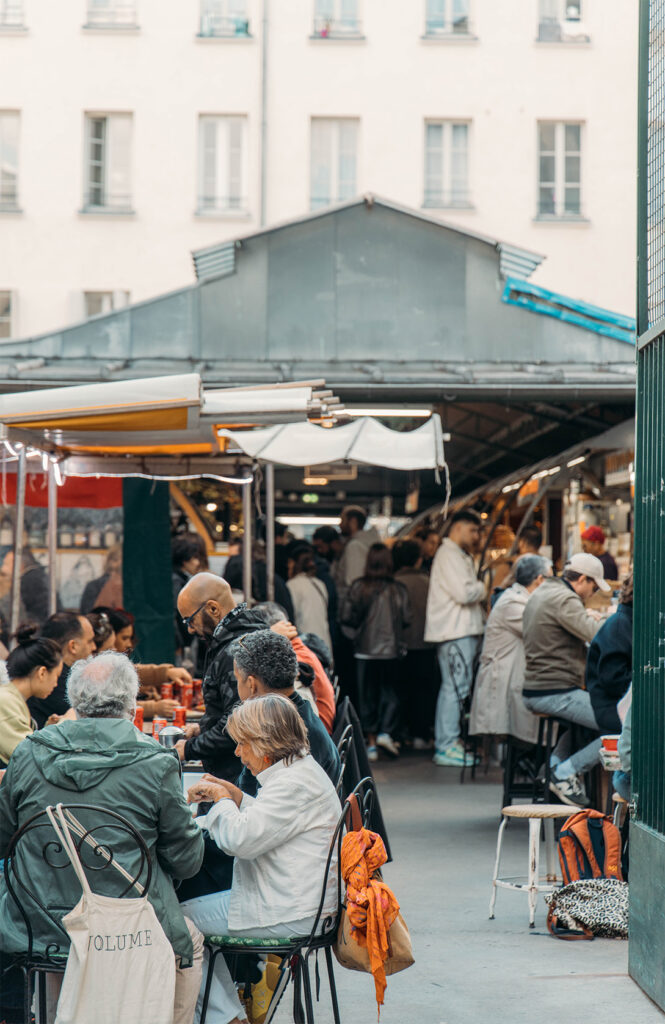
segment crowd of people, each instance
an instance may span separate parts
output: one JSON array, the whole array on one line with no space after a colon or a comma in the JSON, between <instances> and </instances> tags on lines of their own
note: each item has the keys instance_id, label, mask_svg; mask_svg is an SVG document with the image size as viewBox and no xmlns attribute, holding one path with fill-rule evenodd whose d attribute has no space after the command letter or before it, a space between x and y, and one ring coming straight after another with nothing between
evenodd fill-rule
<instances>
[{"instance_id":1,"label":"crowd of people","mask_svg":"<svg viewBox=\"0 0 665 1024\"><path fill-rule=\"evenodd\" d=\"M7 676L0 688L0 768L7 768L0 785L0 859L16 830L45 804L79 802L112 807L139 826L158 865L148 893L177 959L173 1021L182 1024L200 1018L205 958L203 934L277 936L309 934L319 905L323 868L339 813L340 757L333 739L339 694L358 706L367 759L398 758L405 749L431 750L436 766L464 767L477 757L469 736L513 737L528 748L536 742L538 714L569 723L552 753L552 790L566 803L587 805L584 775L598 761L601 731L620 733L631 680L632 578L623 583L618 610L609 615L585 606L597 591L610 592L602 561L589 550L572 555L559 576L539 550L543 541L536 526L527 526L490 587L477 568L484 521L468 508L452 515L444 539L432 529L388 545L381 541L360 507L345 508L339 529L319 527L309 544L277 530L275 600L268 600L265 547L255 546L251 578L261 600L250 608L242 596L242 554L230 558L223 577L210 572L198 537L180 536L173 541L174 640L179 664L140 664L129 659L137 641L133 616L119 606L95 604L87 611L58 611L40 624L21 627L2 669ZM172 752L132 725L139 706L147 718L172 716L177 702L161 691L165 683L191 683L193 671L202 675L203 717L187 723ZM210 992L210 1020L222 1024L246 1019L224 957L216 958ZM0 882L0 949L4 958L24 947L26 932ZM3 991L1 1020L20 1020L20 980L9 971ZM202 765L203 777L184 795L177 761ZM76 903L72 890L55 886L44 898L60 909ZM40 921L39 949L56 941L46 922ZM112 590L113 567L87 603ZM624 732L625 768L629 767L630 714ZM333 909L336 897L331 888L324 910ZM616 787L630 785L624 771ZM186 799L199 809L194 819Z\"/></svg>"}]
</instances>

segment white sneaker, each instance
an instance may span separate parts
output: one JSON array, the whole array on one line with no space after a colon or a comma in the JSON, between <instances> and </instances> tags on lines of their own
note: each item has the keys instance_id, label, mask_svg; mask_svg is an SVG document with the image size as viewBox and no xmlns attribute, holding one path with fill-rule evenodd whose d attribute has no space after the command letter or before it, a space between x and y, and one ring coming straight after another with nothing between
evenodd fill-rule
<instances>
[{"instance_id":1,"label":"white sneaker","mask_svg":"<svg viewBox=\"0 0 665 1024\"><path fill-rule=\"evenodd\" d=\"M367 757L369 762L378 762L378 754L377 747L372 745L367 747Z\"/></svg>"},{"instance_id":2,"label":"white sneaker","mask_svg":"<svg viewBox=\"0 0 665 1024\"><path fill-rule=\"evenodd\" d=\"M419 737L415 737L413 741L413 751L426 751L431 750L433 745L432 741L428 741L423 739Z\"/></svg>"},{"instance_id":3,"label":"white sneaker","mask_svg":"<svg viewBox=\"0 0 665 1024\"><path fill-rule=\"evenodd\" d=\"M377 735L376 745L394 757L399 757L400 753L399 745L394 741L390 735L386 733L384 733Z\"/></svg>"},{"instance_id":4,"label":"white sneaker","mask_svg":"<svg viewBox=\"0 0 665 1024\"><path fill-rule=\"evenodd\" d=\"M573 775L563 780L558 780L555 775L550 782L550 790L557 795L562 802L569 805L574 806L588 807L590 803L579 775Z\"/></svg>"}]
</instances>

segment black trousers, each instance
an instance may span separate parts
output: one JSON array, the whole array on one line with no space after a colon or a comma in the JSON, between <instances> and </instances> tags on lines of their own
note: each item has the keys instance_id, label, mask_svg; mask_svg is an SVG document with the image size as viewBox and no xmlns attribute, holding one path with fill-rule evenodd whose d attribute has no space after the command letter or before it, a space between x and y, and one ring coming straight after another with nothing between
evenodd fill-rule
<instances>
[{"instance_id":1,"label":"black trousers","mask_svg":"<svg viewBox=\"0 0 665 1024\"><path fill-rule=\"evenodd\" d=\"M365 734L387 733L394 738L398 736L401 730L401 704L398 692L399 671L401 663L396 659L357 659L358 685L360 697L360 719Z\"/></svg>"},{"instance_id":2,"label":"black trousers","mask_svg":"<svg viewBox=\"0 0 665 1024\"><path fill-rule=\"evenodd\" d=\"M435 712L440 683L440 676L435 647L418 650L409 650L405 659L400 663L399 680L399 693L402 711L402 717L409 735L413 738L428 740L433 736Z\"/></svg>"}]
</instances>

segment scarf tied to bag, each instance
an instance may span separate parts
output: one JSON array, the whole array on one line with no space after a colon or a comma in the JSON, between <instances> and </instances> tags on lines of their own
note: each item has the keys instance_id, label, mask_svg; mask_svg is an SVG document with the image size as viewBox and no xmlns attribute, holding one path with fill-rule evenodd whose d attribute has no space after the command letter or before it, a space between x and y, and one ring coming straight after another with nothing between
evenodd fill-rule
<instances>
[{"instance_id":1,"label":"scarf tied to bag","mask_svg":"<svg viewBox=\"0 0 665 1024\"><path fill-rule=\"evenodd\" d=\"M367 948L371 970L375 983L377 1005L380 1012L386 986L384 965L389 953L389 930L399 913L399 905L392 891L379 877L374 877L378 870L388 859L383 841L377 833L362 828L347 833L342 841L341 854L341 872L346 885L347 913L352 936L361 947Z\"/></svg>"}]
</instances>

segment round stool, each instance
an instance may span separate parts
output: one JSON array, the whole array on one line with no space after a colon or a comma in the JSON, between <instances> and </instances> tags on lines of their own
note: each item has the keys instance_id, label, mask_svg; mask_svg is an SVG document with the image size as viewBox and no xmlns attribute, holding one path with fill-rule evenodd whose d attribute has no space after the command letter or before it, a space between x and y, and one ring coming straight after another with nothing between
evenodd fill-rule
<instances>
[{"instance_id":1,"label":"round stool","mask_svg":"<svg viewBox=\"0 0 665 1024\"><path fill-rule=\"evenodd\" d=\"M624 814L628 812L628 802L615 791L612 796L612 801L614 805L613 822L615 826L621 828L624 818Z\"/></svg>"},{"instance_id":2,"label":"round stool","mask_svg":"<svg viewBox=\"0 0 665 1024\"><path fill-rule=\"evenodd\" d=\"M528 897L529 911L529 927L534 928L538 892L551 893L558 881L554 837L554 819L569 818L575 812L574 808L558 804L520 804L503 807L502 812L502 820L498 834L495 866L492 882L492 893L490 903L490 919L494 918L494 912L498 887L526 892ZM515 878L499 878L499 871L503 834L509 818L529 820L528 874L526 883ZM541 833L541 821L543 824L546 849L546 864L547 870L545 879L541 880L539 874L539 844Z\"/></svg>"}]
</instances>

